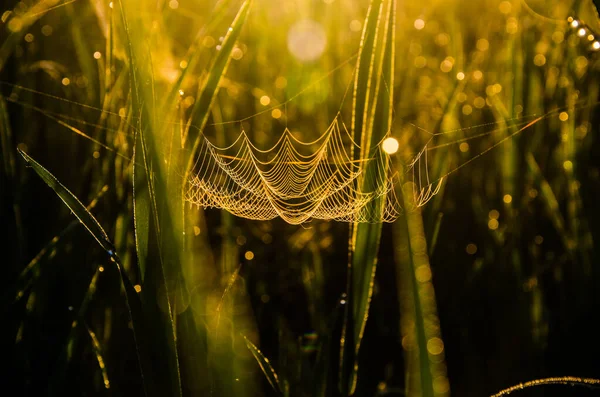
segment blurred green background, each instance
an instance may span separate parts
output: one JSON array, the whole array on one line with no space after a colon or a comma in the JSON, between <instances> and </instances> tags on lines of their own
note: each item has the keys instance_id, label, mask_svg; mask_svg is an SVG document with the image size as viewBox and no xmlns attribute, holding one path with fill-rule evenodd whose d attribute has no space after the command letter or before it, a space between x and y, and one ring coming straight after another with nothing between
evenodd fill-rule
<instances>
[{"instance_id":1,"label":"blurred green background","mask_svg":"<svg viewBox=\"0 0 600 397\"><path fill-rule=\"evenodd\" d=\"M338 114L350 126L356 63L369 0L256 0L250 5L237 0L31 1L5 0L0 6L0 223L2 230L2 344L6 362L0 379L15 395L146 395L225 396L345 396L339 343L348 320L346 315L349 224L316 220L297 227L279 220L255 221L237 218L221 210L184 207L179 189L190 148L178 140L201 129L207 138L221 147L232 143L243 128L256 145L265 149L277 141L286 127L305 142L319 138ZM592 0L553 1L530 0L400 1L396 4L391 135L401 143L392 168L411 179L410 162L424 152L432 181L445 177L439 193L419 211L406 210L394 224L383 224L380 244L365 250L378 255L369 315L358 358L357 396L488 395L523 381L553 376L599 377L599 252L600 230L599 53L600 21ZM90 209L117 249L124 274L140 295L142 322L135 322L136 309L110 257L18 154L17 147L37 160ZM414 252L411 220L422 219L429 264L421 269L406 251ZM594 395L598 390L546 386L514 395ZM219 55L230 50L230 64L219 73ZM413 169L426 170L423 154ZM212 77L220 89L209 96ZM152 236L142 256L144 235Z\"/></svg>"}]
</instances>

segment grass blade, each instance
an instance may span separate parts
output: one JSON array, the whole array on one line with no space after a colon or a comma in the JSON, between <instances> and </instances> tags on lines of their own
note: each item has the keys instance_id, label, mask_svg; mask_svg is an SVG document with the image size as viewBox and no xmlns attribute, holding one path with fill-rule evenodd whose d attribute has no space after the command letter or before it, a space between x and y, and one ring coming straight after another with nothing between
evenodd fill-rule
<instances>
[{"instance_id":1,"label":"grass blade","mask_svg":"<svg viewBox=\"0 0 600 397\"><path fill-rule=\"evenodd\" d=\"M210 67L208 75L205 80L198 99L194 105L191 116L186 127L186 131L184 135L184 142L186 142L191 126L197 128L198 133L194 140L188 163L186 170L185 181L193 163L195 153L200 145L201 139L200 133L203 131L209 116L211 108L219 90L219 84L226 71L231 59L230 55L245 23L253 0L247 0L242 5L223 40L219 52Z\"/></svg>"},{"instance_id":2,"label":"grass blade","mask_svg":"<svg viewBox=\"0 0 600 397\"><path fill-rule=\"evenodd\" d=\"M360 153L354 153L354 159L371 157L372 149L390 131L393 99L393 83L396 4L395 0L384 1L372 0L362 36L361 47L358 57L354 92L352 128L354 141L360 142L361 148ZM350 244L348 285L350 290L344 332L342 337L340 389L344 395L354 393L356 387L358 370L358 354L365 328L372 294L382 223L359 223L353 225ZM382 158L370 162L363 168L360 183L363 191L374 191L382 181L377 162L382 161L387 165L388 158ZM373 214L382 214L386 198L379 198L368 204L365 210Z\"/></svg>"},{"instance_id":3,"label":"grass blade","mask_svg":"<svg viewBox=\"0 0 600 397\"><path fill-rule=\"evenodd\" d=\"M552 223L566 250L572 255L574 254L573 249L573 242L567 230L565 220L560 210L558 201L550 184L544 177L540 168L532 153L527 153L526 158L526 162L528 170L533 178L535 184L539 187L540 195L545 207L545 209Z\"/></svg>"},{"instance_id":4,"label":"grass blade","mask_svg":"<svg viewBox=\"0 0 600 397\"><path fill-rule=\"evenodd\" d=\"M415 184L410 181L402 185L402 198L406 214L394 224L396 247L396 260L398 267L398 284L401 312L401 331L406 351L406 394L428 397L450 395L444 360L444 349L439 328L439 321L431 277L431 271L421 210L414 201Z\"/></svg>"},{"instance_id":5,"label":"grass blade","mask_svg":"<svg viewBox=\"0 0 600 397\"><path fill-rule=\"evenodd\" d=\"M143 312L140 299L131 282L123 270L119 258L116 253L112 244L104 230L98 222L82 203L47 170L24 152L19 149L19 152L27 162L46 183L52 188L90 233L106 251L110 255L111 259L116 265L121 277L124 288L130 318L132 322L140 367L146 390L146 395L154 388L152 376L148 376L151 362L150 361L148 351L148 345L144 334L146 330Z\"/></svg>"},{"instance_id":6,"label":"grass blade","mask_svg":"<svg viewBox=\"0 0 600 397\"><path fill-rule=\"evenodd\" d=\"M90 337L92 344L92 348L95 356L98 363L98 366L101 372L102 377L104 386L108 390L110 387L110 381L105 363L104 357L101 346L100 342L94 332L86 325L87 332Z\"/></svg>"},{"instance_id":7,"label":"grass blade","mask_svg":"<svg viewBox=\"0 0 600 397\"><path fill-rule=\"evenodd\" d=\"M125 34L123 39L127 47L129 58L129 72L131 95L131 111L136 122L135 133L133 179L134 177L134 211L136 246L140 268L143 279L140 308L148 325L153 325L147 331L148 352L146 356L140 357L147 372L144 377L144 386L147 395L161 395L182 396L182 391L174 321L167 280L177 277L180 244L176 234L177 226L172 224L174 210L159 217L159 199L166 199L168 195L165 184L166 169L157 143L162 138L158 136L156 100L152 54L148 45L147 16L139 13L137 2L123 0L119 2L122 22ZM161 226L158 219L165 221ZM166 232L161 235L161 228ZM179 200L170 200L175 203Z\"/></svg>"},{"instance_id":8,"label":"grass blade","mask_svg":"<svg viewBox=\"0 0 600 397\"><path fill-rule=\"evenodd\" d=\"M113 245L103 228L83 204L47 170L22 150L17 149L26 161L34 170L57 194L90 233L102 247L111 257L115 255L115 250Z\"/></svg>"},{"instance_id":9,"label":"grass blade","mask_svg":"<svg viewBox=\"0 0 600 397\"><path fill-rule=\"evenodd\" d=\"M175 281L181 279L182 266L187 260L182 251L185 241L183 220L185 215L181 195L185 176L169 182L169 168L184 168L186 163L191 164L194 155L186 147L169 156L166 164L161 144L173 134L160 126L157 121L159 112L156 107L157 89L153 82L152 55L147 44L147 30L143 17L137 13L134 1L121 1L122 18L129 52L132 110L137 122L136 132L134 176L134 205L136 229L136 242L141 270L144 275L142 293L146 315L156 323L153 337L157 362L161 357L168 357L167 373L155 363L153 372L162 386L160 394L181 395L181 380L175 335L175 319L168 286L179 285ZM188 124L196 126L205 124L218 89L219 83L228 65L231 52L247 16L251 2L247 1L241 7L222 44L221 49L211 67ZM198 135L195 142L201 142Z\"/></svg>"},{"instance_id":10,"label":"grass blade","mask_svg":"<svg viewBox=\"0 0 600 397\"><path fill-rule=\"evenodd\" d=\"M73 220L65 229L50 240L27 265L22 271L19 276L15 293L11 297L13 303L15 303L24 297L30 288L41 275L40 268L43 262L49 255L63 238L79 224L78 220ZM89 212L95 207L99 199L108 191L108 187L106 184L95 198L90 203L86 208Z\"/></svg>"},{"instance_id":11,"label":"grass blade","mask_svg":"<svg viewBox=\"0 0 600 397\"><path fill-rule=\"evenodd\" d=\"M248 348L256 360L258 364L269 383L273 389L278 395L282 395L281 387L278 376L276 372L269 361L262 353L246 336L242 335L245 341Z\"/></svg>"}]
</instances>

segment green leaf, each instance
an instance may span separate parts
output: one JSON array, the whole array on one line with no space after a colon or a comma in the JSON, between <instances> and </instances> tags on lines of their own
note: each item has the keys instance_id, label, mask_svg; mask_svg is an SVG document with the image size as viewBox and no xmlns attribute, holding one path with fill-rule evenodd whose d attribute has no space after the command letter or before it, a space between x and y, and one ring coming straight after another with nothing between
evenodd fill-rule
<instances>
[{"instance_id":1,"label":"green leaf","mask_svg":"<svg viewBox=\"0 0 600 397\"><path fill-rule=\"evenodd\" d=\"M26 161L43 180L50 186L90 233L102 247L111 256L115 256L115 249L104 230L98 222L82 203L64 186L47 170L22 150L17 149Z\"/></svg>"},{"instance_id":2,"label":"green leaf","mask_svg":"<svg viewBox=\"0 0 600 397\"><path fill-rule=\"evenodd\" d=\"M104 387L109 390L110 387L110 381L105 363L104 355L102 349L101 343L100 342L93 331L86 325L86 329L89 336L91 340L92 349L96 358L100 372L102 376Z\"/></svg>"},{"instance_id":3,"label":"green leaf","mask_svg":"<svg viewBox=\"0 0 600 397\"><path fill-rule=\"evenodd\" d=\"M357 61L357 69L354 90L352 130L354 142L360 142L360 153L353 152L355 160L373 157L375 146L390 132L392 115L395 32L395 0L372 0L369 9L361 40L361 45ZM344 395L352 395L356 388L358 372L358 355L366 324L371 300L381 232L382 223L357 223L352 226L350 245L348 284L349 299L341 345L340 389ZM376 151L375 160L361 163L362 171L359 183L363 192L374 191L386 176L379 173L387 172L388 158L383 158L380 151ZM380 197L367 204L363 210L375 215L382 214L385 203L385 197ZM383 172L380 166L383 161Z\"/></svg>"},{"instance_id":4,"label":"green leaf","mask_svg":"<svg viewBox=\"0 0 600 397\"><path fill-rule=\"evenodd\" d=\"M401 324L401 336L412 345L405 350L406 386L406 395L416 395L427 397L450 395L447 384L446 368L434 290L431 278L431 271L421 209L415 201L415 183L401 180L399 188L405 210L404 215L395 222L394 227L399 298L402 319ZM433 348L432 353L429 348L430 344Z\"/></svg>"},{"instance_id":5,"label":"green leaf","mask_svg":"<svg viewBox=\"0 0 600 397\"><path fill-rule=\"evenodd\" d=\"M161 200L166 203L169 196L166 184L166 168L160 144L162 138L159 134L161 129L157 127L156 88L154 81L152 52L148 44L148 15L139 12L139 3L131 0L122 0L118 3L125 34L123 40L128 50L132 118L135 123L135 134L133 175L134 181L134 215L136 247L140 269L143 279L140 308L146 321L147 356L140 358L144 368L144 385L146 394L160 396L182 396L182 391L174 321L167 280L175 278L179 269L180 237L178 230L176 211L168 205L164 208L160 206ZM177 200L171 200L176 209Z\"/></svg>"},{"instance_id":6,"label":"green leaf","mask_svg":"<svg viewBox=\"0 0 600 397\"><path fill-rule=\"evenodd\" d=\"M80 201L47 170L23 151L18 149L19 152L27 162L46 183L50 186L96 240L106 251L110 256L120 274L125 291L126 301L133 327L140 367L147 395L149 390L153 390L153 380L151 376L148 376L151 363L148 351L149 346L145 336L146 328L144 325L144 317L139 297L126 274L123 270L119 259L112 243L99 223Z\"/></svg>"},{"instance_id":7,"label":"green leaf","mask_svg":"<svg viewBox=\"0 0 600 397\"><path fill-rule=\"evenodd\" d=\"M282 395L282 391L278 376L276 372L272 366L269 361L262 353L246 336L242 335L245 341L248 348L253 355L266 378L273 389L278 395Z\"/></svg>"},{"instance_id":8,"label":"green leaf","mask_svg":"<svg viewBox=\"0 0 600 397\"><path fill-rule=\"evenodd\" d=\"M15 303L24 297L33 284L42 276L43 272L40 271L40 267L66 235L80 224L76 218L64 229L50 240L27 265L20 274L16 285L14 294L11 290L11 299L14 304ZM108 190L108 186L106 184L86 208L90 212L96 205L98 201Z\"/></svg>"},{"instance_id":9,"label":"green leaf","mask_svg":"<svg viewBox=\"0 0 600 397\"><path fill-rule=\"evenodd\" d=\"M184 137L185 140L192 126L197 130L188 162L186 170L186 178L191 170L195 154L199 147L201 140L201 134L209 117L210 111L219 90L219 84L222 78L225 74L231 58L231 53L245 23L253 0L247 0L242 5L226 34L221 45L221 48L209 69L208 75L204 82L198 98L193 107L191 116L186 127L186 131Z\"/></svg>"}]
</instances>

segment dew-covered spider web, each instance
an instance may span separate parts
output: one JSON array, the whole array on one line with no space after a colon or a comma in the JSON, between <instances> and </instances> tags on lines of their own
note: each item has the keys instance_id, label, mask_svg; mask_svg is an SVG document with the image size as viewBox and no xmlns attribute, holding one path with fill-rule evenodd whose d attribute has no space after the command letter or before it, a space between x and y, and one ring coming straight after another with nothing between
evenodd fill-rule
<instances>
[{"instance_id":1,"label":"dew-covered spider web","mask_svg":"<svg viewBox=\"0 0 600 397\"><path fill-rule=\"evenodd\" d=\"M401 215L402 211L398 195L400 181L414 181L412 202L419 206L425 205L439 192L443 182L451 175L544 119L555 119L569 109L565 107L556 107L544 113L523 115L502 120L431 132L396 115L396 125L407 125L428 138L409 143L409 147L420 147L419 151L407 158L387 153L382 145L385 139L393 136L407 143L402 137L403 131L390 131L361 158L354 161L352 153L362 151L343 122L341 108L324 132L315 141L305 141L285 126L275 144L269 147L260 147L252 142L248 134L242 129L231 146L217 146L200 132L200 146L196 153L194 166L183 186L183 200L198 207L222 209L240 217L257 220L266 220L279 217L290 224L301 224L314 219L367 223L392 222ZM11 95L4 98L9 102L40 113L63 126L67 130L128 161L134 161L127 149L130 145L106 143L95 137L100 132L113 132L120 142L133 139L135 123L126 120L121 112L111 111L1 80L0 85L13 89ZM430 170L428 154L434 151L445 151L474 140L481 141L468 158L452 164L449 168ZM39 108L18 98L21 91L87 112L99 114L98 124L79 117ZM352 61L353 56L285 101L241 119L210 124L238 124L283 107ZM184 118L166 118L156 124L167 129L185 124ZM572 104L573 110L597 106L597 102L584 96Z\"/></svg>"},{"instance_id":2,"label":"dew-covered spider web","mask_svg":"<svg viewBox=\"0 0 600 397\"><path fill-rule=\"evenodd\" d=\"M273 147L263 149L256 147L243 130L233 144L227 147L217 147L203 136L194 169L187 185L185 200L195 205L207 208L220 208L240 217L258 220L267 220L279 217L291 224L300 224L313 219L333 220L347 222L392 222L401 214L401 207L394 188L396 174L391 166L390 155L385 152L381 144L376 145L365 158L353 161L350 152L361 149L352 139L339 113L328 128L317 140L310 142L300 141L287 127ZM428 187L415 193L420 204L424 204L439 189L440 181L436 188ZM373 178L368 183L364 183L367 178ZM371 190L363 186L372 186Z\"/></svg>"}]
</instances>

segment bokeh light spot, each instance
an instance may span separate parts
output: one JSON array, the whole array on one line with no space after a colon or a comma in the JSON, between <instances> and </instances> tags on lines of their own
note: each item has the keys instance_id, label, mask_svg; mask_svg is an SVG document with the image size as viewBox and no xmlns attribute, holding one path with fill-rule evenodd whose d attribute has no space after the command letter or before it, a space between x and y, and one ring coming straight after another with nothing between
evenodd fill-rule
<instances>
[{"instance_id":1,"label":"bokeh light spot","mask_svg":"<svg viewBox=\"0 0 600 397\"><path fill-rule=\"evenodd\" d=\"M419 18L414 21L414 25L415 29L420 30L422 30L425 26L425 22L424 20Z\"/></svg>"},{"instance_id":2,"label":"bokeh light spot","mask_svg":"<svg viewBox=\"0 0 600 397\"><path fill-rule=\"evenodd\" d=\"M499 223L497 219L490 219L488 222L488 228L491 230L497 230L499 226Z\"/></svg>"},{"instance_id":3,"label":"bokeh light spot","mask_svg":"<svg viewBox=\"0 0 600 397\"><path fill-rule=\"evenodd\" d=\"M427 341L427 349L430 354L434 355L438 355L442 353L444 349L444 345L442 340L441 339L437 337L433 337Z\"/></svg>"},{"instance_id":4,"label":"bokeh light spot","mask_svg":"<svg viewBox=\"0 0 600 397\"><path fill-rule=\"evenodd\" d=\"M232 51L231 53L231 57L235 60L239 60L243 57L244 53L243 52L239 47L235 47Z\"/></svg>"},{"instance_id":5,"label":"bokeh light spot","mask_svg":"<svg viewBox=\"0 0 600 397\"><path fill-rule=\"evenodd\" d=\"M304 19L294 24L290 29L287 36L287 44L289 52L300 62L311 62L320 58L326 48L327 42L325 31L321 25L315 21L310 19Z\"/></svg>"},{"instance_id":6,"label":"bokeh light spot","mask_svg":"<svg viewBox=\"0 0 600 397\"><path fill-rule=\"evenodd\" d=\"M382 145L382 149L388 154L393 154L397 152L399 148L399 144L397 140L396 139L392 137L388 137L383 141Z\"/></svg>"},{"instance_id":7,"label":"bokeh light spot","mask_svg":"<svg viewBox=\"0 0 600 397\"><path fill-rule=\"evenodd\" d=\"M268 106L270 104L271 100L269 96L265 95L263 95L262 97L261 95L260 101L261 105L266 106Z\"/></svg>"},{"instance_id":8,"label":"bokeh light spot","mask_svg":"<svg viewBox=\"0 0 600 397\"><path fill-rule=\"evenodd\" d=\"M542 54L536 54L533 61L536 66L542 66L546 63L546 59L544 55Z\"/></svg>"},{"instance_id":9,"label":"bokeh light spot","mask_svg":"<svg viewBox=\"0 0 600 397\"><path fill-rule=\"evenodd\" d=\"M477 251L477 246L473 243L471 243L466 246L466 250L467 254L472 255L474 255Z\"/></svg>"},{"instance_id":10,"label":"bokeh light spot","mask_svg":"<svg viewBox=\"0 0 600 397\"><path fill-rule=\"evenodd\" d=\"M46 37L50 36L53 32L53 30L52 26L48 25L44 25L43 27L42 25L41 31L42 35L46 36Z\"/></svg>"},{"instance_id":11,"label":"bokeh light spot","mask_svg":"<svg viewBox=\"0 0 600 397\"><path fill-rule=\"evenodd\" d=\"M352 20L349 25L350 30L354 32L358 32L361 31L362 27L362 22L356 19L354 20Z\"/></svg>"},{"instance_id":12,"label":"bokeh light spot","mask_svg":"<svg viewBox=\"0 0 600 397\"><path fill-rule=\"evenodd\" d=\"M483 38L482 38L478 40L477 41L476 46L479 51L485 51L489 49L489 42L487 39Z\"/></svg>"},{"instance_id":13,"label":"bokeh light spot","mask_svg":"<svg viewBox=\"0 0 600 397\"><path fill-rule=\"evenodd\" d=\"M504 14L508 14L511 12L512 6L510 2L505 0L506 1L502 1L499 5L499 8L500 12Z\"/></svg>"}]
</instances>

